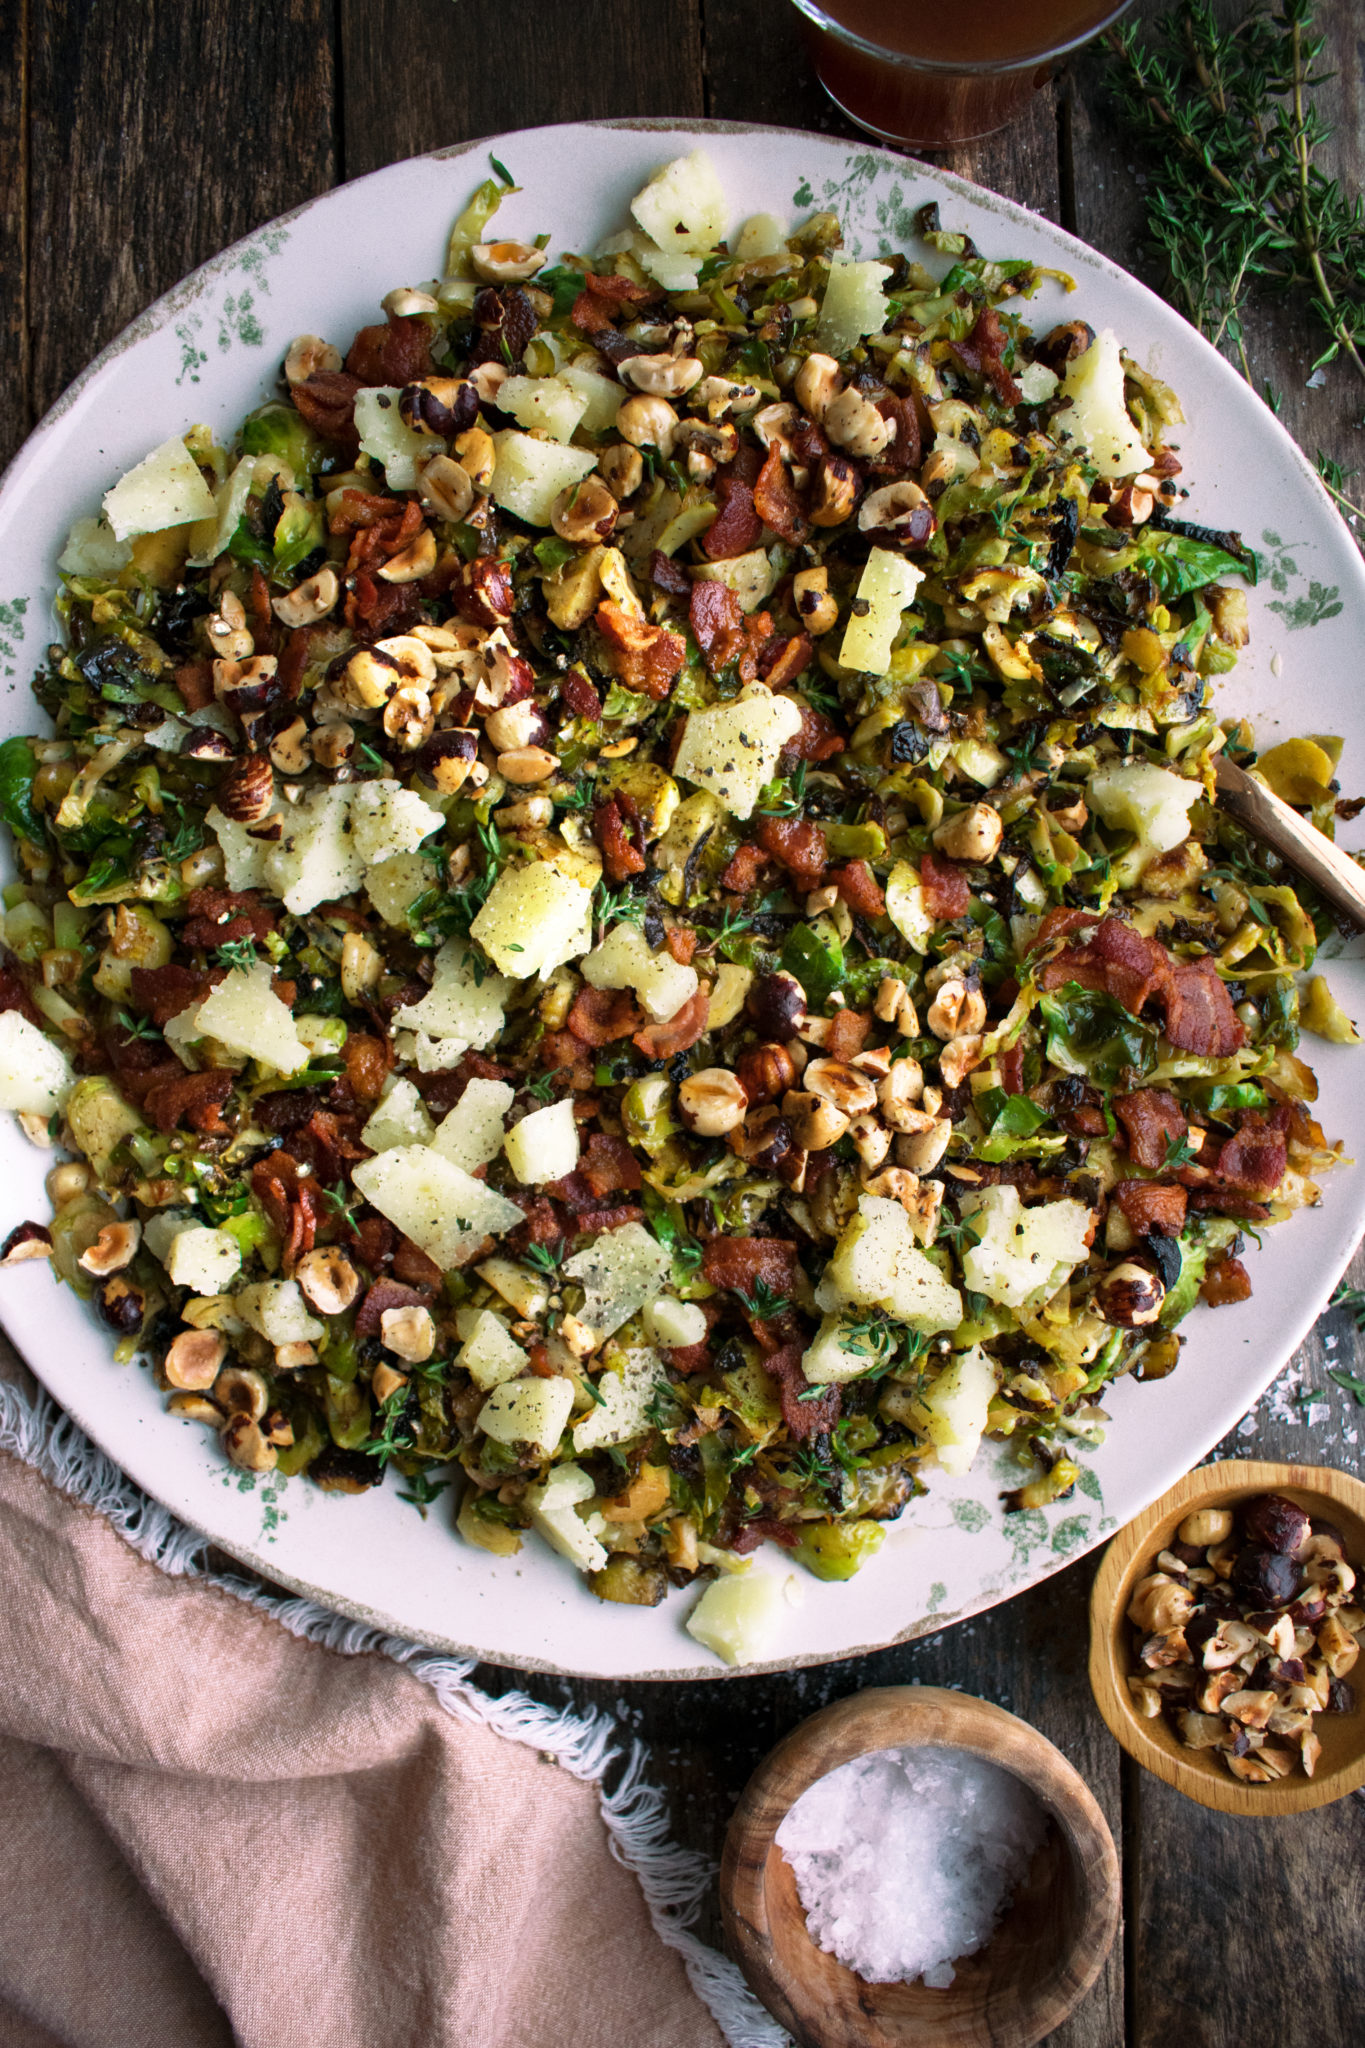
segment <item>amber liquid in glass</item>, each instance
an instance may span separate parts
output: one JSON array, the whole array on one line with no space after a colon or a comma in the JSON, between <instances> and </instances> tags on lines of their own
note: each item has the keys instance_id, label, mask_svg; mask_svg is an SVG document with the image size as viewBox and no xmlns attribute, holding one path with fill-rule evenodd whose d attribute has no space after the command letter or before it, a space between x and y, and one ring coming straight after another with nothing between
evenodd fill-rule
<instances>
[{"instance_id":1,"label":"amber liquid in glass","mask_svg":"<svg viewBox=\"0 0 1365 2048\"><path fill-rule=\"evenodd\" d=\"M1123 10L1119 0L818 0L824 15L886 54L876 55L807 19L804 26L820 80L835 102L858 124L885 139L939 147L992 132L1017 117L1049 75L1048 58L1098 30Z\"/></svg>"}]
</instances>

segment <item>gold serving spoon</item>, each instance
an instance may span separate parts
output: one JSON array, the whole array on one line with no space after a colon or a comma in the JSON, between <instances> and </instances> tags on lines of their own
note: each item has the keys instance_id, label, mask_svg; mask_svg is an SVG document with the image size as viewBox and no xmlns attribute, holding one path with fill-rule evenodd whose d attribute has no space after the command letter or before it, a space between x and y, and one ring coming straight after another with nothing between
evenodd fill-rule
<instances>
[{"instance_id":1,"label":"gold serving spoon","mask_svg":"<svg viewBox=\"0 0 1365 2048\"><path fill-rule=\"evenodd\" d=\"M1365 930L1365 869L1268 788L1221 753L1216 758L1216 779L1220 797L1227 811L1255 837L1266 844L1312 884L1333 908L1360 930Z\"/></svg>"}]
</instances>

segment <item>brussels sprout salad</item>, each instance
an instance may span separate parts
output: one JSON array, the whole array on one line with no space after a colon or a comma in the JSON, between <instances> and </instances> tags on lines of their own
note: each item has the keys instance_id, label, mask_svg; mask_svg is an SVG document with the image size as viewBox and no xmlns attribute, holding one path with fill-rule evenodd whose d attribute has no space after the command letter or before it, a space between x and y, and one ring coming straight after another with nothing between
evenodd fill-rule
<instances>
[{"instance_id":1,"label":"brussels sprout salad","mask_svg":"<svg viewBox=\"0 0 1365 2048\"><path fill-rule=\"evenodd\" d=\"M1251 550L1183 517L1177 395L1081 319L1033 334L1022 313L1044 272L983 254L925 208L916 249L848 261L836 217L733 219L702 152L663 167L601 249L554 258L499 166L455 224L439 281L390 291L376 325L292 342L277 388L224 446L202 425L170 435L78 522L60 559L62 636L33 685L51 731L0 746L0 798L20 877L4 894L0 1100L57 1159L47 1179L55 1214L12 1231L5 1261L47 1256L188 1422L212 1427L232 1464L355 1493L386 1482L498 1557L543 1539L606 1600L651 1606L698 1575L713 1581L688 1626L729 1657L769 1596L744 1561L766 1539L824 1580L849 1578L935 1473L966 1474L987 1434L1018 1453L1005 1513L1064 1498L1102 1432L1109 1384L1172 1371L1188 1313L1248 1297L1243 1238L1310 1202L1338 1151L1315 1122L1299 1027L1355 1038L1314 963L1325 907L1216 805L1213 763L1224 748L1331 832L1340 742L1318 735L1265 752L1212 698L1247 638Z\"/></svg>"}]
</instances>

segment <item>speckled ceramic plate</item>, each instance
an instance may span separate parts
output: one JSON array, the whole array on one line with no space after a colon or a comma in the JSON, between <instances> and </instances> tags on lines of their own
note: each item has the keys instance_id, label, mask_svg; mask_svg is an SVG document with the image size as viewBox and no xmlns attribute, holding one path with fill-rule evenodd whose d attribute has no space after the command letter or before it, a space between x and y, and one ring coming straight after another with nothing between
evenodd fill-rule
<instances>
[{"instance_id":1,"label":"speckled ceramic plate","mask_svg":"<svg viewBox=\"0 0 1365 2048\"><path fill-rule=\"evenodd\" d=\"M1263 741L1306 728L1347 734L1346 786L1360 785L1359 647L1365 616L1365 566L1307 462L1231 368L1162 302L1107 261L1026 210L893 154L803 133L729 125L620 123L533 129L397 165L327 195L225 252L152 307L76 382L31 437L0 486L0 653L4 733L32 729L29 678L50 636L56 556L69 523L166 433L201 419L226 432L269 392L289 339L305 329L346 340L393 285L427 279L439 268L448 226L495 153L523 189L498 219L512 233L550 232L552 251L584 248L625 221L629 199L659 163L705 140L732 199L734 223L759 209L798 219L816 206L837 208L857 255L913 244L913 211L932 199L988 253L1027 257L1075 276L1073 296L1049 283L1030 314L1045 329L1065 311L1115 328L1127 347L1179 390L1190 422L1180 435L1194 518L1241 530L1263 554L1266 573L1252 599L1253 645L1220 692L1225 706L1252 715ZM114 1366L105 1334L42 1265L26 1265L0 1278L0 1312L12 1337L57 1399L146 1491L268 1577L412 1637L515 1666L603 1676L676 1678L720 1675L681 1626L695 1595L675 1594L653 1611L599 1604L568 1565L529 1540L517 1559L493 1560L453 1535L448 1493L424 1522L391 1485L358 1499L231 1471L208 1433L168 1418L145 1370ZM1365 1179L1349 1167L1328 1178L1324 1206L1273 1232L1250 1260L1256 1295L1251 1304L1192 1316L1180 1369L1163 1383L1114 1390L1111 1430L1072 1498L1046 1511L1001 1517L999 1453L988 1450L968 1483L935 1476L860 1576L843 1586L796 1576L767 1669L820 1662L939 1628L1047 1576L1161 1495L1253 1403L1310 1327L1365 1223ZM1314 1042L1324 1124L1355 1157L1365 1153L1364 1056ZM4 1226L45 1213L44 1160L11 1126L0 1133ZM1365 1008L1365 963L1354 948L1329 969L1335 989L1355 1015Z\"/></svg>"}]
</instances>

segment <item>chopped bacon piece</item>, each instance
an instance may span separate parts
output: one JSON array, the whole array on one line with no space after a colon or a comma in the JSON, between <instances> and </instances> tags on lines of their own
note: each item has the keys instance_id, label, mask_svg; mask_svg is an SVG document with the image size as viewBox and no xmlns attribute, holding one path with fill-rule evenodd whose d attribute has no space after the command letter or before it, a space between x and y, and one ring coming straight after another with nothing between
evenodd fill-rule
<instances>
[{"instance_id":1,"label":"chopped bacon piece","mask_svg":"<svg viewBox=\"0 0 1365 2048\"><path fill-rule=\"evenodd\" d=\"M762 1365L778 1383L783 1420L791 1436L798 1442L831 1431L839 1418L841 1400L838 1385L828 1386L813 1398L802 1399L811 1390L802 1368L803 1349L800 1343L792 1343L765 1357Z\"/></svg>"},{"instance_id":2,"label":"chopped bacon piece","mask_svg":"<svg viewBox=\"0 0 1365 2048\"><path fill-rule=\"evenodd\" d=\"M815 889L827 865L828 854L825 834L819 826L807 820L759 817L754 833L758 844L806 890Z\"/></svg>"},{"instance_id":3,"label":"chopped bacon piece","mask_svg":"<svg viewBox=\"0 0 1365 2048\"><path fill-rule=\"evenodd\" d=\"M783 753L808 762L822 762L843 751L847 745L847 739L824 713L814 709L796 694L789 699L802 715L801 731L784 743Z\"/></svg>"},{"instance_id":4,"label":"chopped bacon piece","mask_svg":"<svg viewBox=\"0 0 1365 2048\"><path fill-rule=\"evenodd\" d=\"M665 1347L668 1362L675 1372L684 1377L690 1376L703 1370L709 1365L711 1356L709 1341L703 1340L695 1345Z\"/></svg>"},{"instance_id":5,"label":"chopped bacon piece","mask_svg":"<svg viewBox=\"0 0 1365 2048\"><path fill-rule=\"evenodd\" d=\"M692 581L685 568L671 556L656 548L651 555L649 572L650 580L657 588L672 596L690 597Z\"/></svg>"},{"instance_id":6,"label":"chopped bacon piece","mask_svg":"<svg viewBox=\"0 0 1365 2048\"><path fill-rule=\"evenodd\" d=\"M1287 1167L1287 1143L1283 1131L1272 1127L1269 1120L1256 1112L1243 1112L1240 1129L1222 1145L1215 1168L1220 1181L1235 1192L1257 1198L1270 1197L1284 1177Z\"/></svg>"},{"instance_id":7,"label":"chopped bacon piece","mask_svg":"<svg viewBox=\"0 0 1365 2048\"><path fill-rule=\"evenodd\" d=\"M443 1275L440 1266L407 1237L401 1235L392 1256L392 1269L396 1279L418 1289L434 1293L442 1284Z\"/></svg>"},{"instance_id":8,"label":"chopped bacon piece","mask_svg":"<svg viewBox=\"0 0 1365 2048\"><path fill-rule=\"evenodd\" d=\"M1068 936L1082 927L1095 927L1099 921L1098 913L1063 907L1048 910L1041 919L1029 952L1035 957L1047 950L1057 939Z\"/></svg>"},{"instance_id":9,"label":"chopped bacon piece","mask_svg":"<svg viewBox=\"0 0 1365 2048\"><path fill-rule=\"evenodd\" d=\"M796 1243L786 1240L718 1234L706 1240L703 1251L702 1275L710 1285L752 1297L756 1284L761 1280L774 1295L790 1300L797 1290L801 1272Z\"/></svg>"},{"instance_id":10,"label":"chopped bacon piece","mask_svg":"<svg viewBox=\"0 0 1365 2048\"><path fill-rule=\"evenodd\" d=\"M734 474L722 474L715 483L714 492L718 505L717 517L700 539L704 553L712 561L731 559L757 548L762 535L763 523L755 508L753 486Z\"/></svg>"},{"instance_id":11,"label":"chopped bacon piece","mask_svg":"<svg viewBox=\"0 0 1365 2048\"><path fill-rule=\"evenodd\" d=\"M781 538L795 545L800 545L809 537L810 527L803 514L783 458L780 444L774 439L753 489L754 509L763 523Z\"/></svg>"},{"instance_id":12,"label":"chopped bacon piece","mask_svg":"<svg viewBox=\"0 0 1365 2048\"><path fill-rule=\"evenodd\" d=\"M697 1043L705 1031L709 1006L709 993L703 985L673 1016L661 1022L649 1023L633 1034L633 1043L646 1058L667 1059Z\"/></svg>"},{"instance_id":13,"label":"chopped bacon piece","mask_svg":"<svg viewBox=\"0 0 1365 2048\"><path fill-rule=\"evenodd\" d=\"M1009 1095L1017 1095L1024 1092L1024 1075L1025 1052L1021 1042L1013 1045L1002 1047L997 1057L1001 1078L1001 1085Z\"/></svg>"},{"instance_id":14,"label":"chopped bacon piece","mask_svg":"<svg viewBox=\"0 0 1365 2048\"><path fill-rule=\"evenodd\" d=\"M641 1186L642 1179L640 1167L628 1143L622 1138L597 1132L591 1135L579 1169L595 1197L601 1200L613 1194L633 1192Z\"/></svg>"},{"instance_id":15,"label":"chopped bacon piece","mask_svg":"<svg viewBox=\"0 0 1365 2048\"><path fill-rule=\"evenodd\" d=\"M489 557L476 557L463 565L451 593L462 617L471 624L490 629L506 624L513 616L515 602L510 568L504 563Z\"/></svg>"},{"instance_id":16,"label":"chopped bacon piece","mask_svg":"<svg viewBox=\"0 0 1365 2048\"><path fill-rule=\"evenodd\" d=\"M775 692L794 682L809 665L813 656L813 644L807 633L799 632L790 636L778 635L769 640L758 657L757 672Z\"/></svg>"},{"instance_id":17,"label":"chopped bacon piece","mask_svg":"<svg viewBox=\"0 0 1365 2048\"><path fill-rule=\"evenodd\" d=\"M577 1040L596 1049L620 1039L638 1030L643 1022L643 1014L628 991L599 989L586 985L577 995L568 1016L568 1030Z\"/></svg>"},{"instance_id":18,"label":"chopped bacon piece","mask_svg":"<svg viewBox=\"0 0 1365 2048\"><path fill-rule=\"evenodd\" d=\"M1206 1057L1227 1058L1245 1043L1245 1030L1232 1005L1231 999L1212 958L1206 955L1194 961L1172 963L1164 992L1166 1004L1165 1035L1174 1047Z\"/></svg>"},{"instance_id":19,"label":"chopped bacon piece","mask_svg":"<svg viewBox=\"0 0 1365 2048\"><path fill-rule=\"evenodd\" d=\"M343 610L346 625L360 638L368 643L407 632L424 618L416 586L376 583L366 570L352 577Z\"/></svg>"},{"instance_id":20,"label":"chopped bacon piece","mask_svg":"<svg viewBox=\"0 0 1365 2048\"><path fill-rule=\"evenodd\" d=\"M794 1548L800 1540L800 1531L797 1526L772 1516L758 1516L739 1527L725 1546L737 1555L746 1555L757 1549L762 1540L772 1540L787 1548Z\"/></svg>"},{"instance_id":21,"label":"chopped bacon piece","mask_svg":"<svg viewBox=\"0 0 1365 2048\"><path fill-rule=\"evenodd\" d=\"M876 399L876 410L895 428L892 439L881 453L870 461L869 468L883 475L898 476L919 466L922 446L919 418L913 400L892 394ZM921 538L928 540L932 531L933 515L931 507L924 508L929 514L929 529ZM921 536L914 534L911 539L919 540Z\"/></svg>"},{"instance_id":22,"label":"chopped bacon piece","mask_svg":"<svg viewBox=\"0 0 1365 2048\"><path fill-rule=\"evenodd\" d=\"M530 1245L547 1245L562 1241L566 1234L565 1226L558 1210L550 1199L539 1195L524 1204L525 1219L509 1241L509 1249L519 1255Z\"/></svg>"},{"instance_id":23,"label":"chopped bacon piece","mask_svg":"<svg viewBox=\"0 0 1365 2048\"><path fill-rule=\"evenodd\" d=\"M1211 1212L1253 1224L1260 1224L1270 1221L1270 1210L1265 1204L1227 1188L1207 1185L1188 1188L1188 1200L1190 1209L1200 1213Z\"/></svg>"},{"instance_id":24,"label":"chopped bacon piece","mask_svg":"<svg viewBox=\"0 0 1365 2048\"><path fill-rule=\"evenodd\" d=\"M1004 364L1003 354L1009 338L995 308L984 308L964 341L948 344L966 368L988 379L1000 400L1007 405L1018 405L1023 397L1019 386Z\"/></svg>"},{"instance_id":25,"label":"chopped bacon piece","mask_svg":"<svg viewBox=\"0 0 1365 2048\"><path fill-rule=\"evenodd\" d=\"M667 929L665 936L666 947L671 957L680 964L689 964L695 953L698 942L698 933L693 929L688 927L672 926Z\"/></svg>"},{"instance_id":26,"label":"chopped bacon piece","mask_svg":"<svg viewBox=\"0 0 1365 2048\"><path fill-rule=\"evenodd\" d=\"M1146 938L1116 918L1102 919L1087 943L1078 948L1068 948L1042 968L1037 978L1039 987L1048 991L1073 981L1090 990L1104 991L1136 1016L1150 996L1165 989L1171 958L1160 942Z\"/></svg>"},{"instance_id":27,"label":"chopped bacon piece","mask_svg":"<svg viewBox=\"0 0 1365 2048\"><path fill-rule=\"evenodd\" d=\"M174 669L174 682L187 710L197 711L205 708L214 701L211 664L206 660L196 660L184 664Z\"/></svg>"},{"instance_id":28,"label":"chopped bacon piece","mask_svg":"<svg viewBox=\"0 0 1365 2048\"><path fill-rule=\"evenodd\" d=\"M221 1134L227 1127L218 1113L232 1091L232 1074L222 1070L207 1070L200 1072L185 1072L173 1079L159 1083L147 1092L143 1106L158 1130L167 1135L177 1128L183 1119L188 1121L193 1129L205 1133Z\"/></svg>"},{"instance_id":29,"label":"chopped bacon piece","mask_svg":"<svg viewBox=\"0 0 1365 2048\"><path fill-rule=\"evenodd\" d=\"M871 1013L847 1008L838 1008L831 1020L826 1055L833 1060L846 1062L852 1060L863 1048L871 1027Z\"/></svg>"},{"instance_id":30,"label":"chopped bacon piece","mask_svg":"<svg viewBox=\"0 0 1365 2048\"><path fill-rule=\"evenodd\" d=\"M571 323L584 335L594 337L615 326L616 308L612 301L595 292L585 289L575 299L570 314Z\"/></svg>"},{"instance_id":31,"label":"chopped bacon piece","mask_svg":"<svg viewBox=\"0 0 1365 2048\"><path fill-rule=\"evenodd\" d=\"M701 579L693 582L689 602L689 618L692 631L712 676L718 675L744 651L746 644L743 615L735 592L721 582Z\"/></svg>"},{"instance_id":32,"label":"chopped bacon piece","mask_svg":"<svg viewBox=\"0 0 1365 2048\"><path fill-rule=\"evenodd\" d=\"M1130 1157L1135 1165L1148 1169L1159 1169L1165 1162L1168 1143L1181 1141L1188 1131L1187 1121L1175 1097L1166 1090L1142 1089L1133 1093L1114 1096L1113 1109L1127 1136Z\"/></svg>"},{"instance_id":33,"label":"chopped bacon piece","mask_svg":"<svg viewBox=\"0 0 1365 2048\"><path fill-rule=\"evenodd\" d=\"M568 1174L545 1184L551 1196L577 1214L593 1206L597 1199L580 1169L575 1168Z\"/></svg>"},{"instance_id":34,"label":"chopped bacon piece","mask_svg":"<svg viewBox=\"0 0 1365 2048\"><path fill-rule=\"evenodd\" d=\"M1184 1225L1187 1208L1187 1192L1182 1186L1143 1180L1126 1180L1117 1184L1112 1193L1129 1225L1138 1236L1152 1230L1177 1238Z\"/></svg>"},{"instance_id":35,"label":"chopped bacon piece","mask_svg":"<svg viewBox=\"0 0 1365 2048\"><path fill-rule=\"evenodd\" d=\"M330 442L341 452L355 454L359 448L359 436L354 420L355 397L362 386L362 380L343 371L315 371L303 383L292 387L291 396L296 409L309 427L321 438Z\"/></svg>"},{"instance_id":36,"label":"chopped bacon piece","mask_svg":"<svg viewBox=\"0 0 1365 2048\"><path fill-rule=\"evenodd\" d=\"M571 667L559 679L560 696L567 707L574 715L600 724L603 709L601 695L581 668Z\"/></svg>"},{"instance_id":37,"label":"chopped bacon piece","mask_svg":"<svg viewBox=\"0 0 1365 2048\"><path fill-rule=\"evenodd\" d=\"M655 284L642 284L619 274L597 274L589 272L586 276L586 286L594 294L609 301L615 306L640 306L649 304L662 297L662 287Z\"/></svg>"},{"instance_id":38,"label":"chopped bacon piece","mask_svg":"<svg viewBox=\"0 0 1365 2048\"><path fill-rule=\"evenodd\" d=\"M432 328L421 316L391 316L386 323L366 326L358 331L345 361L346 373L367 386L403 386L431 376L435 372L430 351Z\"/></svg>"},{"instance_id":39,"label":"chopped bacon piece","mask_svg":"<svg viewBox=\"0 0 1365 2048\"><path fill-rule=\"evenodd\" d=\"M0 1013L16 1009L31 1023L36 1025L40 1022L38 1014L19 976L11 966L0 967Z\"/></svg>"},{"instance_id":40,"label":"chopped bacon piece","mask_svg":"<svg viewBox=\"0 0 1365 2048\"><path fill-rule=\"evenodd\" d=\"M579 1093L591 1089L594 1081L594 1065L584 1039L569 1029L558 1033L547 1033L539 1042L537 1052L542 1071L560 1074L565 1086ZM637 1019L640 1014L637 1010L634 1014Z\"/></svg>"},{"instance_id":41,"label":"chopped bacon piece","mask_svg":"<svg viewBox=\"0 0 1365 2048\"><path fill-rule=\"evenodd\" d=\"M624 882L628 877L645 872L646 862L638 812L632 801L622 792L616 792L599 802L593 812L592 835L602 854L607 878L613 884Z\"/></svg>"},{"instance_id":42,"label":"chopped bacon piece","mask_svg":"<svg viewBox=\"0 0 1365 2048\"><path fill-rule=\"evenodd\" d=\"M132 1006L148 1015L158 1027L163 1027L174 1016L205 998L213 981L223 976L175 964L157 968L132 967L130 977L130 998Z\"/></svg>"},{"instance_id":43,"label":"chopped bacon piece","mask_svg":"<svg viewBox=\"0 0 1365 2048\"><path fill-rule=\"evenodd\" d=\"M637 1205L623 1204L606 1208L585 1210L578 1213L575 1219L577 1229L580 1234L594 1235L623 1227L627 1224L644 1222L644 1210Z\"/></svg>"},{"instance_id":44,"label":"chopped bacon piece","mask_svg":"<svg viewBox=\"0 0 1365 2048\"><path fill-rule=\"evenodd\" d=\"M1228 1254L1207 1267L1200 1289L1201 1299L1210 1306L1230 1305L1249 1299L1252 1293L1250 1277L1240 1259Z\"/></svg>"},{"instance_id":45,"label":"chopped bacon piece","mask_svg":"<svg viewBox=\"0 0 1365 2048\"><path fill-rule=\"evenodd\" d=\"M936 920L964 917L969 907L970 887L966 874L951 862L926 851L920 858L920 880L928 913Z\"/></svg>"},{"instance_id":46,"label":"chopped bacon piece","mask_svg":"<svg viewBox=\"0 0 1365 2048\"><path fill-rule=\"evenodd\" d=\"M842 867L830 870L826 878L827 883L836 887L842 899L854 913L867 917L880 916L885 910L884 893L871 868L865 860L854 860Z\"/></svg>"},{"instance_id":47,"label":"chopped bacon piece","mask_svg":"<svg viewBox=\"0 0 1365 2048\"><path fill-rule=\"evenodd\" d=\"M181 927L181 938L186 945L210 949L248 938L262 945L275 927L275 917L255 891L233 891L223 888L200 888L192 891L186 900L187 922Z\"/></svg>"},{"instance_id":48,"label":"chopped bacon piece","mask_svg":"<svg viewBox=\"0 0 1365 2048\"><path fill-rule=\"evenodd\" d=\"M720 878L720 886L723 891L742 895L746 894L756 885L759 873L768 858L762 849L749 842L743 842L736 849Z\"/></svg>"},{"instance_id":49,"label":"chopped bacon piece","mask_svg":"<svg viewBox=\"0 0 1365 2048\"><path fill-rule=\"evenodd\" d=\"M341 491L328 515L328 531L334 535L352 534L391 522L401 510L399 502L392 497L364 491L355 486L345 486Z\"/></svg>"},{"instance_id":50,"label":"chopped bacon piece","mask_svg":"<svg viewBox=\"0 0 1365 2048\"><path fill-rule=\"evenodd\" d=\"M354 1326L356 1337L372 1338L380 1335L382 1328L382 1314L393 1310L408 1307L429 1307L431 1298L428 1291L390 1280L379 1280L370 1287L356 1312Z\"/></svg>"},{"instance_id":51,"label":"chopped bacon piece","mask_svg":"<svg viewBox=\"0 0 1365 2048\"><path fill-rule=\"evenodd\" d=\"M607 645L609 666L625 688L647 694L658 702L666 697L687 656L684 637L627 612L612 599L601 601L594 615L597 628Z\"/></svg>"},{"instance_id":52,"label":"chopped bacon piece","mask_svg":"<svg viewBox=\"0 0 1365 2048\"><path fill-rule=\"evenodd\" d=\"M283 1269L290 1274L300 1258L314 1247L318 1223L319 1193L315 1183L305 1182L299 1187L296 1198L290 1205L289 1224L282 1253Z\"/></svg>"}]
</instances>

